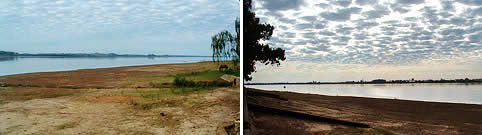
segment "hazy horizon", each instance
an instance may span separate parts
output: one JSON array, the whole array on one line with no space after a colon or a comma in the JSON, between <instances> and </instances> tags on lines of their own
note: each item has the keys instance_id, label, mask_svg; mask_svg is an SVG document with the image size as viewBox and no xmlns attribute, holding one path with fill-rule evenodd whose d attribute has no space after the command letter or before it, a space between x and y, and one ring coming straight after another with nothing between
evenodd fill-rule
<instances>
[{"instance_id":1,"label":"hazy horizon","mask_svg":"<svg viewBox=\"0 0 482 135\"><path fill-rule=\"evenodd\" d=\"M431 79L482 78L482 47L481 42L482 32L482 2L467 0L449 1L399 0L395 1L381 0L333 0L322 2L314 0L299 0L287 1L265 0L253 0L253 10L263 23L268 23L275 27L272 38L268 41L262 41L274 47L285 48L287 60L282 62L280 67L258 64L252 82L288 82L370 80L382 78L389 80L405 80L413 78L422 80Z\"/></svg>"},{"instance_id":2,"label":"hazy horizon","mask_svg":"<svg viewBox=\"0 0 482 135\"><path fill-rule=\"evenodd\" d=\"M67 52L84 53L109 53L113 52L121 54L169 54L210 55L211 36L223 30L234 31L234 21L239 15L239 1L232 0L228 1L201 0L189 1L165 0L143 0L133 1L121 0L117 1L99 0L74 1L70 0L28 0L22 1L12 0L0 1L0 50L24 53L63 53Z\"/></svg>"},{"instance_id":3,"label":"hazy horizon","mask_svg":"<svg viewBox=\"0 0 482 135\"><path fill-rule=\"evenodd\" d=\"M153 53L142 54L138 53L125 53L109 52L54 52L56 53L48 52L40 52L36 53L24 52L17 52L15 53L26 54L64 54L62 53L69 54L95 54L97 53L102 54L106 54L113 53L119 55L148 55ZM192 54L153 54L156 55L175 55L192 56L190 55ZM213 54L208 54L206 55L192 55L193 56L210 56ZM4 50L0 50L0 51L13 52L13 51Z\"/></svg>"}]
</instances>

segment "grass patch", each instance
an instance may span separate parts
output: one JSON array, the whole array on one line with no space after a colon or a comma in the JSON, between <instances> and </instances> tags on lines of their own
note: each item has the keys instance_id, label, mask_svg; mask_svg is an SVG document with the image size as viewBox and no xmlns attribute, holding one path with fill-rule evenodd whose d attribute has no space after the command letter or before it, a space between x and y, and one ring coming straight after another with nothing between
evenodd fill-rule
<instances>
[{"instance_id":1,"label":"grass patch","mask_svg":"<svg viewBox=\"0 0 482 135\"><path fill-rule=\"evenodd\" d=\"M239 71L230 69L223 71L213 71L211 70L199 72L194 72L183 74L173 75L160 77L163 78L172 78L172 83L162 82L157 83L151 82L147 85L154 88L160 88L156 90L154 89L137 89L136 92L140 98L133 99L129 102L136 107L141 109L148 110L154 108L158 106L180 106L180 105L192 107L195 103L190 103L183 100L179 100L179 98L183 98L186 96L178 96L194 93L201 93L207 90L211 90L215 89L219 87L225 87L230 86L233 84L220 79L221 76L228 73L231 74L237 74L239 77Z\"/></svg>"},{"instance_id":2,"label":"grass patch","mask_svg":"<svg viewBox=\"0 0 482 135\"><path fill-rule=\"evenodd\" d=\"M177 78L177 77L182 78L186 78L190 80L215 80L221 77L224 73L220 71L215 71L210 70L206 71L198 72L193 72L185 74L181 74L170 76Z\"/></svg>"},{"instance_id":3,"label":"grass patch","mask_svg":"<svg viewBox=\"0 0 482 135\"><path fill-rule=\"evenodd\" d=\"M222 71L224 74L234 75L235 76L240 77L240 70L238 69L230 69L232 68Z\"/></svg>"},{"instance_id":4,"label":"grass patch","mask_svg":"<svg viewBox=\"0 0 482 135\"><path fill-rule=\"evenodd\" d=\"M173 84L178 87L197 87L200 85L191 80L188 80L184 77L175 77Z\"/></svg>"},{"instance_id":5,"label":"grass patch","mask_svg":"<svg viewBox=\"0 0 482 135\"><path fill-rule=\"evenodd\" d=\"M214 82L209 85L211 86L215 86L216 82L214 81L219 81L219 79L222 75L227 74L231 75L240 76L240 70L228 69L227 70L221 71L214 70L210 70L198 72L193 72L181 74L171 75L146 76L140 80L138 78L130 80L124 83L126 85L135 86L139 86L155 88L163 88L175 86L176 87L198 87L197 84L201 85L202 86L206 86L206 82ZM227 86L231 86L229 85L216 85L222 87ZM199 82L203 83L199 84Z\"/></svg>"},{"instance_id":6,"label":"grass patch","mask_svg":"<svg viewBox=\"0 0 482 135\"><path fill-rule=\"evenodd\" d=\"M176 77L173 82L174 85L178 88L183 88L183 89L187 87L195 89L205 89L211 87L223 87L230 86L231 84L231 83L218 79L211 81L205 81L195 82L191 80L189 80L184 77Z\"/></svg>"},{"instance_id":7,"label":"grass patch","mask_svg":"<svg viewBox=\"0 0 482 135\"><path fill-rule=\"evenodd\" d=\"M177 87L200 87L215 86L222 87L231 86L231 84L226 84L225 82L221 81L220 82L220 77L225 74L233 75L238 77L240 76L240 72L239 70L231 69L226 69L228 70L220 71L214 70L210 70L198 72L193 72L181 74L173 75L150 76L145 76L147 77L143 79L151 80L147 83L143 83L145 84L139 83L137 80L137 83L130 83L127 85L136 85L154 88L165 88L174 86Z\"/></svg>"}]
</instances>

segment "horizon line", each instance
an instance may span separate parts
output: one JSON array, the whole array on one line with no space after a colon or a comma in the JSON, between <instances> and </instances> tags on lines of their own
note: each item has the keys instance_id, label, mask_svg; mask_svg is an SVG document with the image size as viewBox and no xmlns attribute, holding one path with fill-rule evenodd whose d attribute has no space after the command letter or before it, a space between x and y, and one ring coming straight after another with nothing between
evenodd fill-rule
<instances>
[{"instance_id":1,"label":"horizon line","mask_svg":"<svg viewBox=\"0 0 482 135\"><path fill-rule=\"evenodd\" d=\"M186 54L188 55L182 54L160 54L148 53L144 54L126 53L122 53L106 52L108 53L94 52L83 53L79 52L67 52L69 53L64 52L54 53L50 52L34 53L18 52L12 51L0 50L1 53L1 51L8 52L13 52L21 55L24 54L57 54L107 54L124 55L145 55L145 56L149 55L164 56L162 55L181 56L196 56L209 57L213 57L209 55L194 55Z\"/></svg>"}]
</instances>

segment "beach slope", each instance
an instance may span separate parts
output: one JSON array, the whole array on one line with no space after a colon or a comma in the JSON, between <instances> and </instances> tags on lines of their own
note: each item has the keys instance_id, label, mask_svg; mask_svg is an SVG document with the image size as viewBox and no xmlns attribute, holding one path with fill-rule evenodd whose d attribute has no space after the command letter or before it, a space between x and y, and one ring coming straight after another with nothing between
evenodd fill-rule
<instances>
[{"instance_id":1,"label":"beach slope","mask_svg":"<svg viewBox=\"0 0 482 135\"><path fill-rule=\"evenodd\" d=\"M343 96L329 96L288 92L269 91L246 88L248 95L249 121L247 133L254 134L301 134L396 134L482 134L482 105L429 102L388 99L367 98ZM362 126L367 124L369 127Z\"/></svg>"}]
</instances>

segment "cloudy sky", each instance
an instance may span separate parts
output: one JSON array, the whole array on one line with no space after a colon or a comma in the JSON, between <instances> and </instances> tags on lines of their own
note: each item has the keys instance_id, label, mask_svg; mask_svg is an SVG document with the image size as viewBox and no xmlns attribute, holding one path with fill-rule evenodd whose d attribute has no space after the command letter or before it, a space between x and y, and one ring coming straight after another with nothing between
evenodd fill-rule
<instances>
[{"instance_id":1,"label":"cloudy sky","mask_svg":"<svg viewBox=\"0 0 482 135\"><path fill-rule=\"evenodd\" d=\"M253 82L285 82L324 81L369 80L380 78L389 79L425 79L482 78L482 48L481 43L482 33L482 0L458 0L454 1L446 0L441 1L435 0L335 0L328 1L310 0L254 0L254 12L264 22L274 25L275 29L272 39L266 42L274 46L286 49L287 60L278 67L257 65L257 71L254 75Z\"/></svg>"},{"instance_id":2,"label":"cloudy sky","mask_svg":"<svg viewBox=\"0 0 482 135\"><path fill-rule=\"evenodd\" d=\"M239 15L239 0L233 0L0 0L0 50L13 51L27 53L40 53L55 52L110 53L149 54L147 53L162 54L210 55L211 36L222 30L234 31L234 21Z\"/></svg>"}]
</instances>

